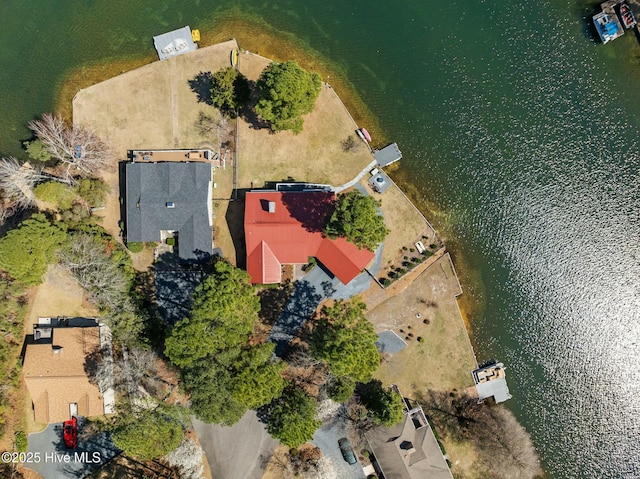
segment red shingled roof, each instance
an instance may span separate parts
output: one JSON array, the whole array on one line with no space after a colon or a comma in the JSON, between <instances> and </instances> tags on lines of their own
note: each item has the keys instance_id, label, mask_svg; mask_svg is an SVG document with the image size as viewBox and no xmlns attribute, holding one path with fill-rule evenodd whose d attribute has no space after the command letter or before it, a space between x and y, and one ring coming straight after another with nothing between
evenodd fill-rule
<instances>
[{"instance_id":1,"label":"red shingled roof","mask_svg":"<svg viewBox=\"0 0 640 479\"><path fill-rule=\"evenodd\" d=\"M253 283L277 283L281 281L281 264L304 264L308 262L309 257L315 257L345 285L358 275L374 257L374 253L366 249L362 249L342 238L332 240L322 236L321 231L327 214L333 207L334 194L329 192L284 192L255 191L246 193L244 222L247 259L247 270Z\"/></svg>"}]
</instances>

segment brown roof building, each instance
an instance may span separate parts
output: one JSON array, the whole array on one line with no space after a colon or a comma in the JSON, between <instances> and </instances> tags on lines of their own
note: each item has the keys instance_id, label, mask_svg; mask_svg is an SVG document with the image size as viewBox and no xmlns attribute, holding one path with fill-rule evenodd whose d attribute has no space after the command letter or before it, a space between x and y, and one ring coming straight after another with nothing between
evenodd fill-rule
<instances>
[{"instance_id":1,"label":"brown roof building","mask_svg":"<svg viewBox=\"0 0 640 479\"><path fill-rule=\"evenodd\" d=\"M85 369L85 360L87 356L100 348L100 329L97 325L86 327L63 327L47 328L43 338L37 329L34 335L36 340L26 346L23 368L24 377L32 400L35 421L43 423L53 423L65 421L73 414L83 416L104 415L104 404L102 395L98 387L90 382Z\"/></svg>"}]
</instances>

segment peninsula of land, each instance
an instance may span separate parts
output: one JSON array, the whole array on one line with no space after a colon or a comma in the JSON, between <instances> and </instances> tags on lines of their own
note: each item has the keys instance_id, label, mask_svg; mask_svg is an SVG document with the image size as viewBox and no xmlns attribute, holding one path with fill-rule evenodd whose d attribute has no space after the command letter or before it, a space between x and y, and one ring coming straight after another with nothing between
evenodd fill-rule
<instances>
[{"instance_id":1,"label":"peninsula of land","mask_svg":"<svg viewBox=\"0 0 640 479\"><path fill-rule=\"evenodd\" d=\"M211 242L198 250L215 254L241 269L259 268L250 274L274 320L265 320L253 337L266 336L279 345L297 347L298 333L307 334L307 319L352 297L366 305L366 319L374 326L381 362L373 377L403 397L404 420L392 427L363 427L360 438L335 408L318 412L319 420L332 426L319 428L310 443L296 450L276 444L251 410L233 427L214 426L195 420L193 434L206 454L205 476L220 477L285 477L298 460L320 452L335 477L376 477L387 471L387 477L454 477L481 477L494 466L505 471L495 477L506 477L519 466L508 463L520 453L510 449L489 451L461 423L468 419L493 425L486 433L497 437L515 435L535 455L528 437L506 409L477 408L472 372L479 368L456 298L463 292L450 256L434 228L383 169L385 154L401 156L397 148L358 139L360 129L329 82L323 82L313 111L304 117L304 128L299 135L286 130L275 133L247 114L231 118L212 106L209 96L211 74L232 65L251 82L256 82L271 60L241 49L234 39L144 66L84 89L76 93L72 105L74 126L96 133L113 151L118 162L98 175L108 185L104 206L92 211L105 231L128 248L136 276L137 291L169 327L190 313L191 295L205 275L194 268L182 270L172 258L193 259L176 245L202 244L203 223L193 228L195 238L170 231L157 240L135 239L132 216L139 213L141 200L133 197L144 182L163 181L170 190L190 174L193 197L202 194L207 203L198 212L208 216ZM261 240L261 261L250 265L247 215L274 215L290 205L281 197L306 192L326 198L353 191L376 200L389 235L376 250L365 268L351 273L343 265L355 259L346 257L339 246L321 246L327 259L321 266L312 258L305 264L286 264L269 251L269 238ZM32 289L24 333L29 334L32 323L48 329L42 318L95 317L101 314L66 268L52 264L41 283ZM190 399L182 394L174 371L160 371L167 402L177 404ZM140 178L147 166L177 162L149 181ZM352 464L339 436L350 436L359 460ZM152 216L169 216L182 207L171 200ZM392 435L408 438L394 449L384 445ZM104 395L105 412L113 412L116 397ZM210 181L199 182L203 163L211 170ZM39 431L45 425L28 418L27 431ZM311 241L308 222L304 233L299 227L298 241ZM191 201L188 190L175 195L183 202ZM315 377L307 377L306 392L313 391ZM540 469L525 470L525 477L534 477ZM281 283L277 288L261 287L259 283ZM29 440L30 452L38 442L35 434ZM111 468L132 466L113 461ZM402 462L403 452L416 460Z\"/></svg>"}]
</instances>

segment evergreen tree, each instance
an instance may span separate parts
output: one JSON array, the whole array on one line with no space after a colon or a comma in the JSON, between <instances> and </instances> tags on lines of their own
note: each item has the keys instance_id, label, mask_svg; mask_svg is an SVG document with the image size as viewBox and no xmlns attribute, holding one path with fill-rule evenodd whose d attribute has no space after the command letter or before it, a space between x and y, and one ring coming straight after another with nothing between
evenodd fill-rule
<instances>
[{"instance_id":1,"label":"evergreen tree","mask_svg":"<svg viewBox=\"0 0 640 479\"><path fill-rule=\"evenodd\" d=\"M260 117L267 121L273 131L290 130L297 134L303 130L303 120L302 116L312 112L321 89L321 78L318 74L305 71L294 60L283 63L271 63L262 73L257 83L260 99L256 106L256 111Z\"/></svg>"},{"instance_id":2,"label":"evergreen tree","mask_svg":"<svg viewBox=\"0 0 640 479\"><path fill-rule=\"evenodd\" d=\"M378 203L372 198L356 190L339 196L336 202L334 211L329 217L324 229L324 234L330 238L344 237L349 241L355 244L360 248L367 248L373 252L386 237L388 231L384 224L384 218L377 212Z\"/></svg>"},{"instance_id":3,"label":"evergreen tree","mask_svg":"<svg viewBox=\"0 0 640 479\"><path fill-rule=\"evenodd\" d=\"M333 306L323 308L322 316L316 325L310 340L314 355L327 363L332 374L344 382L348 377L357 382L366 382L370 380L373 372L379 367L380 357L375 344L378 338L371 323L363 316L366 306L358 297L349 302L337 301Z\"/></svg>"},{"instance_id":4,"label":"evergreen tree","mask_svg":"<svg viewBox=\"0 0 640 479\"><path fill-rule=\"evenodd\" d=\"M249 99L250 90L248 80L238 70L228 67L214 73L211 78L211 98L214 105L221 110L224 114L235 115L235 111L243 107Z\"/></svg>"},{"instance_id":5,"label":"evergreen tree","mask_svg":"<svg viewBox=\"0 0 640 479\"><path fill-rule=\"evenodd\" d=\"M315 417L316 411L316 404L314 399L295 387L287 387L282 395L265 407L267 418L267 431L275 438L279 439L281 443L292 448L295 448L312 439L321 422Z\"/></svg>"},{"instance_id":6,"label":"evergreen tree","mask_svg":"<svg viewBox=\"0 0 640 479\"><path fill-rule=\"evenodd\" d=\"M64 224L49 221L44 214L34 214L28 219L24 221L15 229L8 232L6 236L0 239L0 268L8 273L13 278L27 285L40 284L49 263L53 262L55 258L55 253L67 239L66 230Z\"/></svg>"}]
</instances>

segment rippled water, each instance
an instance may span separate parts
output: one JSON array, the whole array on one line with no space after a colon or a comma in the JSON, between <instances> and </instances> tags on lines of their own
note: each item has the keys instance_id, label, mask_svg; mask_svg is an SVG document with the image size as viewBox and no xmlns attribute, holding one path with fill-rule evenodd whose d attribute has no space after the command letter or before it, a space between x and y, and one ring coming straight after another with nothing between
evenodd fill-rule
<instances>
[{"instance_id":1,"label":"rippled water","mask_svg":"<svg viewBox=\"0 0 640 479\"><path fill-rule=\"evenodd\" d=\"M472 321L478 358L496 357L506 363L513 398L508 404L530 432L548 471L557 478L640 478L640 309L639 218L640 50L632 34L605 46L596 45L586 16L593 13L582 0L542 0L425 2L420 0L316 1L200 1L186 7L177 0L158 4L142 0L103 2L58 1L55 8L32 9L26 1L0 1L0 153L19 153L19 139L24 139L26 121L53 105L53 87L66 71L80 64L149 53L151 35L186 24L207 25L228 9L253 14L327 56L345 71L392 140L397 141L405 154L397 178L408 178L436 213L433 217L438 227L450 235L459 265L466 264L466 302L477 305Z\"/></svg>"}]
</instances>

